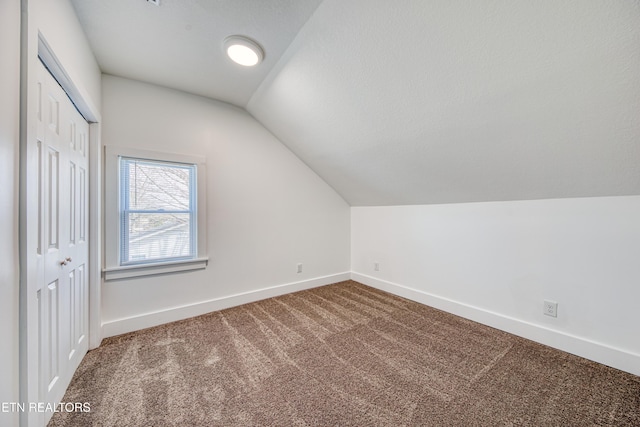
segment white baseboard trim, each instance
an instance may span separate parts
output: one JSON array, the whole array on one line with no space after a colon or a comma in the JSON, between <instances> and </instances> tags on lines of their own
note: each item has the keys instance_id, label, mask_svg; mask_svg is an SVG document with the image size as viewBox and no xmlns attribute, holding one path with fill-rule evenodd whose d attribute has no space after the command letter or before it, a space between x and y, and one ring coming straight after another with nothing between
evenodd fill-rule
<instances>
[{"instance_id":1,"label":"white baseboard trim","mask_svg":"<svg viewBox=\"0 0 640 427\"><path fill-rule=\"evenodd\" d=\"M189 318L216 311L277 296L348 280L352 274L345 272L337 274L265 288L257 290L209 300L187 305L169 308L164 310L113 320L102 324L102 337L105 338Z\"/></svg>"},{"instance_id":2,"label":"white baseboard trim","mask_svg":"<svg viewBox=\"0 0 640 427\"><path fill-rule=\"evenodd\" d=\"M597 342L588 339L545 327L466 304L414 289L359 273L351 272L351 279L371 287L433 307L504 331L560 350L640 376L640 355Z\"/></svg>"}]
</instances>

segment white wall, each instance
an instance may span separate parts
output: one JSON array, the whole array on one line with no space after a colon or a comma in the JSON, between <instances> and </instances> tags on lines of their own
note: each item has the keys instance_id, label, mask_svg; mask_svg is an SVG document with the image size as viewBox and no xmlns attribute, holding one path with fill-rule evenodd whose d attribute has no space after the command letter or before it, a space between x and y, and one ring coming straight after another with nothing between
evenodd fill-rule
<instances>
[{"instance_id":1,"label":"white wall","mask_svg":"<svg viewBox=\"0 0 640 427\"><path fill-rule=\"evenodd\" d=\"M37 198L38 191L37 170L37 124L35 120L38 102L37 78L38 68L38 43L41 36L67 79L73 83L75 92L83 98L85 107L91 110L93 118L99 120L100 90L101 73L69 0L31 0L21 3L25 37L22 44L15 40L25 57L20 75L26 91L20 101L26 103L25 115L20 118L24 126L25 133L21 136L23 149L20 158L20 183L24 192L20 213L20 251L22 291L20 297L21 334L20 375L20 399L25 402L38 402L39 366L37 350L39 337L33 326L37 322L38 304L36 291L39 278L43 270L43 264L37 253L38 225ZM43 413L26 412L21 414L21 422L27 425L39 425L44 422ZM92 284L98 286L94 280Z\"/></svg>"},{"instance_id":2,"label":"white wall","mask_svg":"<svg viewBox=\"0 0 640 427\"><path fill-rule=\"evenodd\" d=\"M351 259L354 279L425 303L547 344L640 375L640 311L637 306L640 301L640 196L505 202L385 207L352 207L351 240ZM553 318L542 315L543 299L558 301L558 318ZM374 271L374 262L379 262L379 271Z\"/></svg>"},{"instance_id":3,"label":"white wall","mask_svg":"<svg viewBox=\"0 0 640 427\"><path fill-rule=\"evenodd\" d=\"M200 156L207 158L208 268L202 270L184 273L107 282L103 283L102 302L103 333L107 336L150 325L186 317L254 299L348 278L350 210L343 199L244 110L220 102L113 76L103 75L103 144ZM297 263L303 263L303 274L296 273ZM265 291L265 289L286 284L294 285Z\"/></svg>"},{"instance_id":4,"label":"white wall","mask_svg":"<svg viewBox=\"0 0 640 427\"><path fill-rule=\"evenodd\" d=\"M44 37L73 82L77 86L79 91L86 99L94 110L99 110L101 102L101 72L92 52L86 37L69 0L29 0L29 13L35 14L37 29Z\"/></svg>"},{"instance_id":5,"label":"white wall","mask_svg":"<svg viewBox=\"0 0 640 427\"><path fill-rule=\"evenodd\" d=\"M0 271L0 334L2 341L0 348L0 402L19 402L18 387L18 316L19 271L18 248L18 160L19 138L19 82L20 40L20 0L1 0L0 5L0 93L0 158L0 224L3 231L3 237L0 241L0 257L2 264ZM0 426L17 425L18 413L0 413Z\"/></svg>"}]
</instances>

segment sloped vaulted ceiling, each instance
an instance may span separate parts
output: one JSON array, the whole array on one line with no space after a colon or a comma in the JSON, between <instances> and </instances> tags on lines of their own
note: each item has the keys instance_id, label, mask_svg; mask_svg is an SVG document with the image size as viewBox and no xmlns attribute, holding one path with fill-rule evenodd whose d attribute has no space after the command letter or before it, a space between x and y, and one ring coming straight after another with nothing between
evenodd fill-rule
<instances>
[{"instance_id":1,"label":"sloped vaulted ceiling","mask_svg":"<svg viewBox=\"0 0 640 427\"><path fill-rule=\"evenodd\" d=\"M640 194L640 2L621 0L403 0L324 0L248 104L247 109L353 205L394 205Z\"/></svg>"},{"instance_id":2,"label":"sloped vaulted ceiling","mask_svg":"<svg viewBox=\"0 0 640 427\"><path fill-rule=\"evenodd\" d=\"M174 0L162 0L158 9L141 0L72 0L104 72L168 86L243 106L353 205L418 204L640 194L640 0ZM233 68L221 56L220 44L226 35L248 34L262 43L267 53L265 63L253 70Z\"/></svg>"},{"instance_id":3,"label":"sloped vaulted ceiling","mask_svg":"<svg viewBox=\"0 0 640 427\"><path fill-rule=\"evenodd\" d=\"M105 73L147 82L212 98L244 107L251 96L322 0L159 0L159 7L146 0L70 0L74 7L100 66ZM223 40L230 35L248 36L260 42L266 49L265 59L259 68L247 69L232 63L223 53Z\"/></svg>"}]
</instances>

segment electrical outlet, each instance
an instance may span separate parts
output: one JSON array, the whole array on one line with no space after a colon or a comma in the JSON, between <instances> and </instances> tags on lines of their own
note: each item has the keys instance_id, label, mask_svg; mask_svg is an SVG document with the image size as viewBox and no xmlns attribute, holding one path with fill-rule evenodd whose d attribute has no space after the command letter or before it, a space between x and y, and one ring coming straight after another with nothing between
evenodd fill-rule
<instances>
[{"instance_id":1,"label":"electrical outlet","mask_svg":"<svg viewBox=\"0 0 640 427\"><path fill-rule=\"evenodd\" d=\"M374 271L379 271L379 264L380 263L376 262L374 264Z\"/></svg>"},{"instance_id":2,"label":"electrical outlet","mask_svg":"<svg viewBox=\"0 0 640 427\"><path fill-rule=\"evenodd\" d=\"M297 273L302 273L303 264L302 263L298 263L297 266Z\"/></svg>"},{"instance_id":3,"label":"electrical outlet","mask_svg":"<svg viewBox=\"0 0 640 427\"><path fill-rule=\"evenodd\" d=\"M553 317L557 317L557 309L558 303L556 302L545 300L543 304L543 314L549 316Z\"/></svg>"}]
</instances>

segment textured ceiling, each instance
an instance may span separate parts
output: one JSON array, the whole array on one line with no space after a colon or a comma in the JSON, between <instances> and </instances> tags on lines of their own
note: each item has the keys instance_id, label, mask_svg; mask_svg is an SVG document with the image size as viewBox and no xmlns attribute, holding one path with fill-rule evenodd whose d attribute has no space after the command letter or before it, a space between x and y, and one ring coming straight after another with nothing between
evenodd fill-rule
<instances>
[{"instance_id":1,"label":"textured ceiling","mask_svg":"<svg viewBox=\"0 0 640 427\"><path fill-rule=\"evenodd\" d=\"M243 107L252 94L294 38L298 31L322 0L160 0L160 7L143 0L71 0L101 69L105 73L148 82L217 99ZM265 60L259 67L247 68L232 63L223 53L222 44L225 37L237 34L248 36L259 42L265 50Z\"/></svg>"},{"instance_id":2,"label":"textured ceiling","mask_svg":"<svg viewBox=\"0 0 640 427\"><path fill-rule=\"evenodd\" d=\"M640 194L640 0L280 0L190 1L162 0L159 8L140 0L72 0L103 72L175 88L243 106L353 205L418 204ZM221 42L229 34L246 34L264 45L268 59L257 69L242 69L222 57Z\"/></svg>"},{"instance_id":3,"label":"textured ceiling","mask_svg":"<svg viewBox=\"0 0 640 427\"><path fill-rule=\"evenodd\" d=\"M248 110L353 205L419 204L640 194L640 2L612 0L442 0L436 1L324 0L248 104Z\"/></svg>"}]
</instances>

